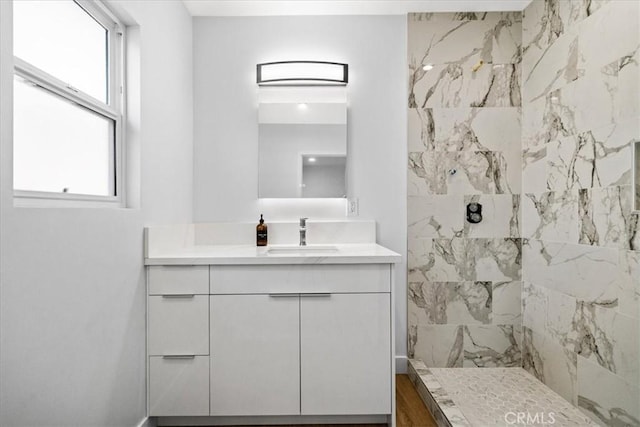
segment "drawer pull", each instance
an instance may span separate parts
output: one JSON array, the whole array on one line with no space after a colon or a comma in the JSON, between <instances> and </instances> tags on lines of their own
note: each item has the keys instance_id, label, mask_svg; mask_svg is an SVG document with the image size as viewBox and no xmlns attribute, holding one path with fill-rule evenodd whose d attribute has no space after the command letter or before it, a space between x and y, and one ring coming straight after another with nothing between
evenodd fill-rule
<instances>
[{"instance_id":1,"label":"drawer pull","mask_svg":"<svg viewBox=\"0 0 640 427\"><path fill-rule=\"evenodd\" d=\"M181 354L179 355L163 355L162 358L165 359L193 359L195 358L195 354Z\"/></svg>"},{"instance_id":2,"label":"drawer pull","mask_svg":"<svg viewBox=\"0 0 640 427\"><path fill-rule=\"evenodd\" d=\"M284 297L297 297L301 294L297 293L269 293L269 297L279 298Z\"/></svg>"},{"instance_id":3,"label":"drawer pull","mask_svg":"<svg viewBox=\"0 0 640 427\"><path fill-rule=\"evenodd\" d=\"M331 295L331 293L327 292L325 293L301 293L300 296L305 297L330 297Z\"/></svg>"},{"instance_id":4,"label":"drawer pull","mask_svg":"<svg viewBox=\"0 0 640 427\"><path fill-rule=\"evenodd\" d=\"M196 295L194 294L165 294L167 295L162 295L163 298L192 298Z\"/></svg>"}]
</instances>

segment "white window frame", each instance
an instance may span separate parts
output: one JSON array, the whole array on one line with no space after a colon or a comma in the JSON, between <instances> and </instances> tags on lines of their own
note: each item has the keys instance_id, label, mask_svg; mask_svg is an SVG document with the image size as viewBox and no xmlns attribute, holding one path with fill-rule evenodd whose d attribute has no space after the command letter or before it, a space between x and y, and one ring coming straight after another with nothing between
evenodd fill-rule
<instances>
[{"instance_id":1,"label":"white window frame","mask_svg":"<svg viewBox=\"0 0 640 427\"><path fill-rule=\"evenodd\" d=\"M50 206L125 207L125 151L124 147L125 87L125 57L124 52L125 40L125 28L119 20L101 1L72 0L108 31L108 90L106 103L97 99L21 59L14 55L14 74L61 98L93 112L98 115L113 121L114 125L113 134L114 142L110 158L112 174L110 187L115 195L107 196L22 190L14 190L14 204L18 206Z\"/></svg>"}]
</instances>

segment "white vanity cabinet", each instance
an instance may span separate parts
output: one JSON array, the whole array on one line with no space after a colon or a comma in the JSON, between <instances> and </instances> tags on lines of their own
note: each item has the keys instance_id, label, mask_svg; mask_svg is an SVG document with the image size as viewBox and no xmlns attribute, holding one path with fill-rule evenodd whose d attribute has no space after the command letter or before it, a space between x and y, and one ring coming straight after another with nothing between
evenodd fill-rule
<instances>
[{"instance_id":1,"label":"white vanity cabinet","mask_svg":"<svg viewBox=\"0 0 640 427\"><path fill-rule=\"evenodd\" d=\"M351 265L240 266L211 266L211 415L335 415L390 414L392 402L390 264L355 264Z\"/></svg>"},{"instance_id":2,"label":"white vanity cabinet","mask_svg":"<svg viewBox=\"0 0 640 427\"><path fill-rule=\"evenodd\" d=\"M273 423L274 417L282 424L300 423L304 417L314 423L363 422L367 416L393 424L394 400L392 262L370 263L215 264L198 266L149 266L148 271L148 328L149 412L150 416L169 417L167 423L175 422L175 417L199 416L251 418L251 424Z\"/></svg>"}]
</instances>

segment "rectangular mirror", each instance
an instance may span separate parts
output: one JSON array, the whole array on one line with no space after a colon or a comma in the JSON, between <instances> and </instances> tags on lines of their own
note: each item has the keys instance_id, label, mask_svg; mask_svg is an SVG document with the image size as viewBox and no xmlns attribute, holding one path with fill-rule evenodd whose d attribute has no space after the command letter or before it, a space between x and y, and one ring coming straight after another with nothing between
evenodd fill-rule
<instances>
[{"instance_id":1,"label":"rectangular mirror","mask_svg":"<svg viewBox=\"0 0 640 427\"><path fill-rule=\"evenodd\" d=\"M633 168L633 176L634 178L632 187L633 195L633 209L640 212L640 141L632 142L633 146L633 159L634 163Z\"/></svg>"},{"instance_id":2,"label":"rectangular mirror","mask_svg":"<svg viewBox=\"0 0 640 427\"><path fill-rule=\"evenodd\" d=\"M258 193L260 198L342 198L346 196L347 122L347 111L345 103L260 103L259 108L259 189Z\"/></svg>"}]
</instances>

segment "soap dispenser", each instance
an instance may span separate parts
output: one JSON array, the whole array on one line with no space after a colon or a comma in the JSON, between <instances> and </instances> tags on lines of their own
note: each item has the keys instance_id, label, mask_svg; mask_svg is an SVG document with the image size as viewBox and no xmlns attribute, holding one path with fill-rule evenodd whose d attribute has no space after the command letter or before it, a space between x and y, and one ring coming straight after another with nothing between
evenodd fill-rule
<instances>
[{"instance_id":1,"label":"soap dispenser","mask_svg":"<svg viewBox=\"0 0 640 427\"><path fill-rule=\"evenodd\" d=\"M267 226L264 222L263 215L261 214L260 218L259 223L256 227L256 235L257 239L256 241L257 246L267 246L268 239L267 230Z\"/></svg>"}]
</instances>

